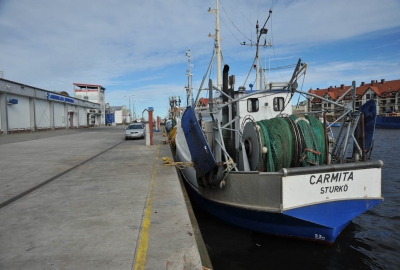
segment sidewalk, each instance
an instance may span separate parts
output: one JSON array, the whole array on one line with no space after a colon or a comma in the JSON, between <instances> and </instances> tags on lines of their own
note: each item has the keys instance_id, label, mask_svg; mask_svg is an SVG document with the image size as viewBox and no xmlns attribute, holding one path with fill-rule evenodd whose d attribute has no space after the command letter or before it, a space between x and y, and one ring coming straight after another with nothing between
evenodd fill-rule
<instances>
[{"instance_id":1,"label":"sidewalk","mask_svg":"<svg viewBox=\"0 0 400 270\"><path fill-rule=\"evenodd\" d=\"M2 201L6 201L10 192L17 194L69 168L77 167L44 186L0 209L0 269L203 269L195 237L199 230L193 229L175 167L162 166L162 157L172 157L169 144L162 144L162 132L154 132L153 146L145 146L144 140L123 141L122 128L110 127L86 132L67 133L61 136L38 138L36 133L35 140L25 140L0 144L0 165L2 176L0 182ZM82 161L108 149L121 140L121 144L81 165ZM48 144L57 146L57 152Z\"/></svg>"}]
</instances>

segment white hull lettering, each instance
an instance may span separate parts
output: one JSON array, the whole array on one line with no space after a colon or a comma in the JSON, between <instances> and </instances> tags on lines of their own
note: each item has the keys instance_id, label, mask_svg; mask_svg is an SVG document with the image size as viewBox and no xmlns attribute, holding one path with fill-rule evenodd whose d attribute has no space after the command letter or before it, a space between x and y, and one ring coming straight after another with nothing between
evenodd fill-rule
<instances>
[{"instance_id":1,"label":"white hull lettering","mask_svg":"<svg viewBox=\"0 0 400 270\"><path fill-rule=\"evenodd\" d=\"M338 172L336 173L332 173L315 175L311 175L309 181L311 185L318 184L333 183L333 182L337 183L338 182L353 181L353 172Z\"/></svg>"}]
</instances>

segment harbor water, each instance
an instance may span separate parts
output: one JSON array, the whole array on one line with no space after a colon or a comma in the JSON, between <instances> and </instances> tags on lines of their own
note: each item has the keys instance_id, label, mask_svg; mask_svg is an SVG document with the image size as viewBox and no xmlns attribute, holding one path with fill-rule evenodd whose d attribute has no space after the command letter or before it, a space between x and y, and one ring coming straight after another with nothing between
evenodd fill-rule
<instances>
[{"instance_id":1,"label":"harbor water","mask_svg":"<svg viewBox=\"0 0 400 270\"><path fill-rule=\"evenodd\" d=\"M253 232L226 224L203 211L193 203L195 214L214 269L218 270L225 269L309 269L400 269L400 138L400 130L376 129L374 147L371 159L383 159L384 165L382 172L382 194L384 198L383 202L355 219L348 226L339 236L333 245L325 245L304 241L275 237Z\"/></svg>"}]
</instances>

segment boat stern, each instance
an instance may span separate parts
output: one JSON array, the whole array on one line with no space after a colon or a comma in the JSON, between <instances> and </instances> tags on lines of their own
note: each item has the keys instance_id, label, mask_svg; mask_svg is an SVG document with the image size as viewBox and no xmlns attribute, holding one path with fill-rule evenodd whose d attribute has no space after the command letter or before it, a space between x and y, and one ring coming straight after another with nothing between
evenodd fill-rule
<instances>
[{"instance_id":1,"label":"boat stern","mask_svg":"<svg viewBox=\"0 0 400 270\"><path fill-rule=\"evenodd\" d=\"M327 230L321 230L309 231L310 237L315 239L329 242L333 242L340 233L347 225L351 220L380 203L383 199L381 192L381 169L383 165L383 161L371 161L362 163L327 165L307 168L303 174L300 169L284 169L282 180L282 198L281 213L288 216L314 224Z\"/></svg>"}]
</instances>

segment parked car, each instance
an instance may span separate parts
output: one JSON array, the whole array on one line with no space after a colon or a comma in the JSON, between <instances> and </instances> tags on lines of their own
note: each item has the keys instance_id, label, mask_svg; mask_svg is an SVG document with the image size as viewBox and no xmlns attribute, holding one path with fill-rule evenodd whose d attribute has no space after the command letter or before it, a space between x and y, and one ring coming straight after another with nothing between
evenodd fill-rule
<instances>
[{"instance_id":1,"label":"parked car","mask_svg":"<svg viewBox=\"0 0 400 270\"><path fill-rule=\"evenodd\" d=\"M133 138L145 138L146 132L146 131L145 127L143 123L132 123L134 124L129 124L125 131L125 140Z\"/></svg>"}]
</instances>

